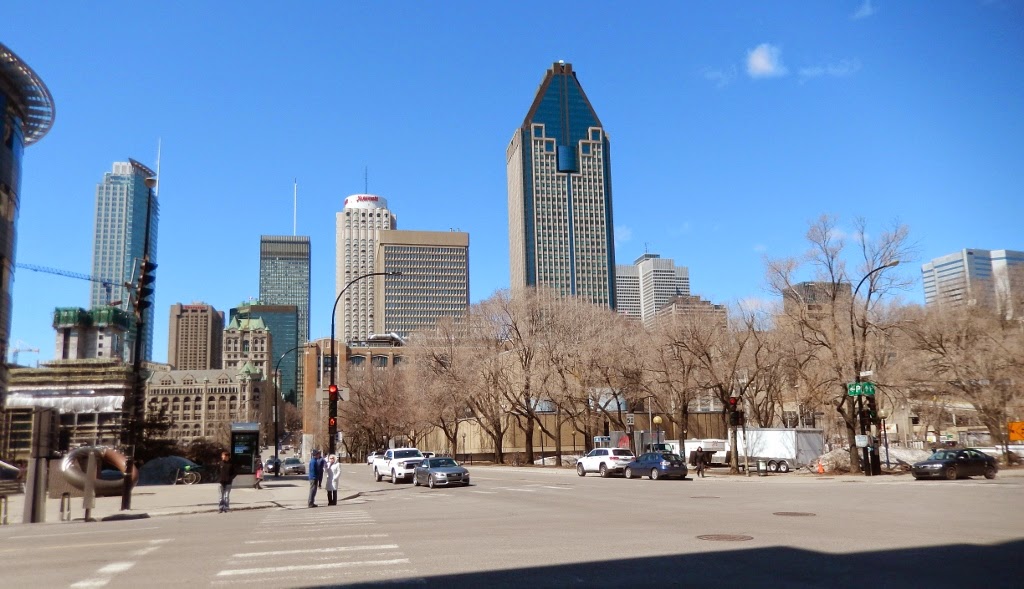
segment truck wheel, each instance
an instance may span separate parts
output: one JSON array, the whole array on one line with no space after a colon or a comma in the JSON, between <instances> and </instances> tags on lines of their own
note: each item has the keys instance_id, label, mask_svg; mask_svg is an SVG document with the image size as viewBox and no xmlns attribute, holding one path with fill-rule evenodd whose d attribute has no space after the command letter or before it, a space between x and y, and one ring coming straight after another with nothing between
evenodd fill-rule
<instances>
[{"instance_id":1,"label":"truck wheel","mask_svg":"<svg viewBox=\"0 0 1024 589\"><path fill-rule=\"evenodd\" d=\"M606 479L609 475L607 467L604 463L602 463L599 468L599 472L601 477Z\"/></svg>"},{"instance_id":2,"label":"truck wheel","mask_svg":"<svg viewBox=\"0 0 1024 589\"><path fill-rule=\"evenodd\" d=\"M391 480L392 484L397 484L398 482L398 478L395 470L391 470Z\"/></svg>"},{"instance_id":3,"label":"truck wheel","mask_svg":"<svg viewBox=\"0 0 1024 589\"><path fill-rule=\"evenodd\" d=\"M578 463L576 469L578 476L583 477L586 475L586 471L582 463Z\"/></svg>"},{"instance_id":4,"label":"truck wheel","mask_svg":"<svg viewBox=\"0 0 1024 589\"><path fill-rule=\"evenodd\" d=\"M773 460L769 460L771 461L768 461L767 466L769 472L778 472L779 467L778 466L777 462Z\"/></svg>"},{"instance_id":5,"label":"truck wheel","mask_svg":"<svg viewBox=\"0 0 1024 589\"><path fill-rule=\"evenodd\" d=\"M778 463L778 471L782 473L787 473L791 470L787 462L783 460Z\"/></svg>"},{"instance_id":6,"label":"truck wheel","mask_svg":"<svg viewBox=\"0 0 1024 589\"><path fill-rule=\"evenodd\" d=\"M374 466L374 477L375 481L379 482L383 479L382 478L378 470Z\"/></svg>"}]
</instances>

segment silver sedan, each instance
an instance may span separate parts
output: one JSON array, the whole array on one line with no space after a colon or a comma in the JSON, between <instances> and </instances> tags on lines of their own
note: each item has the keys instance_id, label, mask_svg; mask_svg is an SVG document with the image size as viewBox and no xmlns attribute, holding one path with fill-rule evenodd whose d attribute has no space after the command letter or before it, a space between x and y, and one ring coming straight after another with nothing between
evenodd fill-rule
<instances>
[{"instance_id":1,"label":"silver sedan","mask_svg":"<svg viewBox=\"0 0 1024 589\"><path fill-rule=\"evenodd\" d=\"M465 485L470 485L470 473L451 458L435 458L424 459L415 469L413 480L415 486L423 484L430 488L434 488L438 486Z\"/></svg>"}]
</instances>

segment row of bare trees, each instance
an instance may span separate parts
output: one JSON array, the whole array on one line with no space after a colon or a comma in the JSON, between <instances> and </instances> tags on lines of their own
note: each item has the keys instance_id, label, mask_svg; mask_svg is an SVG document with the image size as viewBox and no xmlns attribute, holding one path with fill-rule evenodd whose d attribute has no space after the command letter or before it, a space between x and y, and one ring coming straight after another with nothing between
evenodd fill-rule
<instances>
[{"instance_id":1,"label":"row of bare trees","mask_svg":"<svg viewBox=\"0 0 1024 589\"><path fill-rule=\"evenodd\" d=\"M559 457L563 425L589 440L606 430L626 430L626 413L649 406L672 421L676 431L685 432L692 408L702 405L720 411L732 397L740 397L749 424L765 427L782 425L784 411L832 414L842 445L849 445L852 465L859 463L854 441L859 419L846 385L865 375L877 384L882 406L913 405L917 399L945 395L970 404L997 443L1006 444L1006 423L1021 406L1024 335L1020 318L1014 319L990 305L920 307L901 303L898 293L912 284L906 262L912 255L907 227L897 224L872 236L862 220L850 234L841 233L834 218L822 217L807 230L808 252L801 257L766 261L767 282L775 302L735 306L726 319L722 315L697 309L659 317L645 325L594 305L535 289L513 293L502 291L473 306L465 319L440 321L432 331L415 334L404 353L403 369L350 371L351 400L342 407L342 426L350 453L373 449L392 436L401 436L413 443L430 429L442 431L452 452L457 452L461 426L472 419L492 442L496 461L504 461L506 435L513 425L523 432L526 461L534 461L534 440L539 431L555 440ZM728 414L719 414L725 427Z\"/></svg>"}]
</instances>

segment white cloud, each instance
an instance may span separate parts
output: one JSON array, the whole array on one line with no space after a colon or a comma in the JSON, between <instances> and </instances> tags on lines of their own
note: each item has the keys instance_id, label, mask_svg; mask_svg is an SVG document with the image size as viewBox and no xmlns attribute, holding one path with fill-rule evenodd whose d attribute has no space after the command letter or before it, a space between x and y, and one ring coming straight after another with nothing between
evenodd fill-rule
<instances>
[{"instance_id":1,"label":"white cloud","mask_svg":"<svg viewBox=\"0 0 1024 589\"><path fill-rule=\"evenodd\" d=\"M863 4L861 4L855 12L851 15L851 19L855 19L855 20L867 18L876 13L876 10L873 6L871 0L864 0Z\"/></svg>"},{"instance_id":2,"label":"white cloud","mask_svg":"<svg viewBox=\"0 0 1024 589\"><path fill-rule=\"evenodd\" d=\"M849 59L823 65L805 67L800 69L799 74L802 79L816 78L825 76L834 77L843 77L851 75L855 73L860 69L861 65L859 61L855 59Z\"/></svg>"},{"instance_id":3,"label":"white cloud","mask_svg":"<svg viewBox=\"0 0 1024 589\"><path fill-rule=\"evenodd\" d=\"M629 242L632 237L632 232L631 228L624 226L616 226L614 230L615 231L614 236L615 234L614 240L617 245L621 243Z\"/></svg>"},{"instance_id":4,"label":"white cloud","mask_svg":"<svg viewBox=\"0 0 1024 589\"><path fill-rule=\"evenodd\" d=\"M753 78L762 78L783 76L787 74L787 70L781 60L781 51L779 48L767 43L763 43L747 53L747 73Z\"/></svg>"},{"instance_id":5,"label":"white cloud","mask_svg":"<svg viewBox=\"0 0 1024 589\"><path fill-rule=\"evenodd\" d=\"M702 72L705 79L715 83L715 86L721 88L731 83L736 78L736 68L734 67L727 70L722 70L706 69Z\"/></svg>"}]
</instances>

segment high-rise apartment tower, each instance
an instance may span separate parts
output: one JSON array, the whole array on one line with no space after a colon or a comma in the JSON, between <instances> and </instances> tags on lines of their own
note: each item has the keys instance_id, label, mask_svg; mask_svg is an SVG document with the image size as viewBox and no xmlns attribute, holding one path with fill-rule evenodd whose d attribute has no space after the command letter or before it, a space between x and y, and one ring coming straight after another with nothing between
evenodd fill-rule
<instances>
[{"instance_id":1,"label":"high-rise apartment tower","mask_svg":"<svg viewBox=\"0 0 1024 589\"><path fill-rule=\"evenodd\" d=\"M577 296L594 303L616 308L614 280L615 266L609 139L597 115L579 83L571 65L560 61L548 70L522 125L514 134L506 151L508 190L511 287L513 291L526 287L549 287L566 296Z\"/></svg>"},{"instance_id":2,"label":"high-rise apartment tower","mask_svg":"<svg viewBox=\"0 0 1024 589\"><path fill-rule=\"evenodd\" d=\"M1024 265L1024 251L1002 250L964 249L959 252L936 258L921 267L926 305L945 304L957 305L964 304L986 304L998 309L1009 317L1013 316L1013 298L1021 296L1020 290L1024 287L1019 278L1020 267Z\"/></svg>"},{"instance_id":3,"label":"high-rise apartment tower","mask_svg":"<svg viewBox=\"0 0 1024 589\"><path fill-rule=\"evenodd\" d=\"M168 363L176 370L204 370L219 369L223 368L222 349L223 332L225 325L224 313L205 303L180 304L176 303L170 307L168 347Z\"/></svg>"},{"instance_id":4,"label":"high-rise apartment tower","mask_svg":"<svg viewBox=\"0 0 1024 589\"><path fill-rule=\"evenodd\" d=\"M464 317L469 307L469 233L451 231L445 232L380 230L378 236L375 272L401 272L400 276L377 276L375 309L378 317L377 324L381 333L398 335L404 338L416 330L430 328L439 318L446 317L457 319Z\"/></svg>"},{"instance_id":5,"label":"high-rise apartment tower","mask_svg":"<svg viewBox=\"0 0 1024 589\"><path fill-rule=\"evenodd\" d=\"M346 342L366 340L376 329L374 308L375 292L375 282L372 278L358 279L363 275L374 272L376 247L380 230L397 229L396 217L387 207L387 200L380 196L368 194L356 194L347 197L344 202L344 209L336 216L336 297L348 286L337 307L335 339Z\"/></svg>"},{"instance_id":6,"label":"high-rise apartment tower","mask_svg":"<svg viewBox=\"0 0 1024 589\"><path fill-rule=\"evenodd\" d=\"M102 182L97 185L95 206L92 275L97 278L108 280L111 286L93 282L91 287L90 306L96 308L120 301L119 307L126 311L132 311L131 292L123 285L137 281L143 255L147 252L146 241L147 212L149 216L148 251L149 261L156 264L159 208L156 190L147 186L147 179L155 178L155 172L136 160L130 159L126 162L114 162L112 171L104 174ZM151 360L155 304L143 310L143 359ZM134 332L130 330L125 350L128 357L134 348Z\"/></svg>"},{"instance_id":7,"label":"high-rise apartment tower","mask_svg":"<svg viewBox=\"0 0 1024 589\"><path fill-rule=\"evenodd\" d=\"M690 296L690 285L688 268L675 265L674 260L662 258L657 254L645 253L636 259L632 265L616 265L615 286L618 313L647 322L652 318L676 296Z\"/></svg>"}]
</instances>

